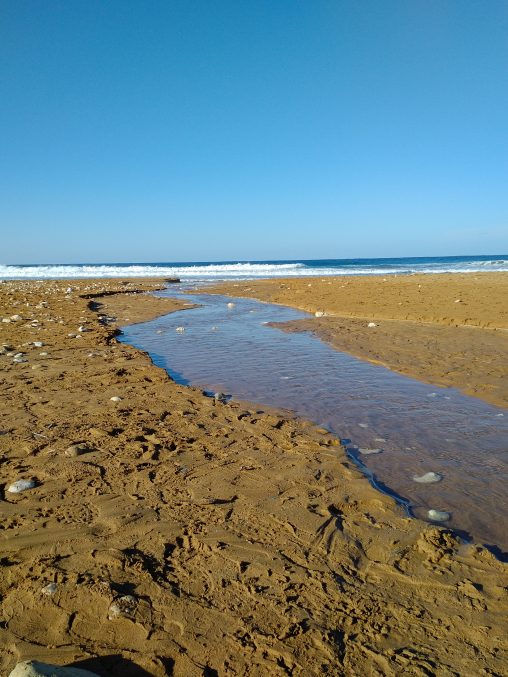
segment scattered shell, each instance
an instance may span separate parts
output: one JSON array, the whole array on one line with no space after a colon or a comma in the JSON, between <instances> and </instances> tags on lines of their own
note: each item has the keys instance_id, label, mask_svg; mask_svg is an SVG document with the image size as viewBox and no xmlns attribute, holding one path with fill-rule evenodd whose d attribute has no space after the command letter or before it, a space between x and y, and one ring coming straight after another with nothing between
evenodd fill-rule
<instances>
[{"instance_id":1,"label":"scattered shell","mask_svg":"<svg viewBox=\"0 0 508 677\"><path fill-rule=\"evenodd\" d=\"M41 591L42 594L47 596L51 596L56 592L57 588L57 584L54 582L52 582L42 588Z\"/></svg>"},{"instance_id":2,"label":"scattered shell","mask_svg":"<svg viewBox=\"0 0 508 677\"><path fill-rule=\"evenodd\" d=\"M73 667L63 667L44 663L34 660L18 662L8 677L98 677L97 673L82 669Z\"/></svg>"},{"instance_id":3,"label":"scattered shell","mask_svg":"<svg viewBox=\"0 0 508 677\"><path fill-rule=\"evenodd\" d=\"M35 481L31 479L27 480L22 479L14 482L7 489L8 492L13 493L20 493L26 490L34 488L36 486Z\"/></svg>"},{"instance_id":4,"label":"scattered shell","mask_svg":"<svg viewBox=\"0 0 508 677\"><path fill-rule=\"evenodd\" d=\"M82 325L83 326L78 327L78 331L81 332L85 332L89 331L86 327Z\"/></svg>"},{"instance_id":5,"label":"scattered shell","mask_svg":"<svg viewBox=\"0 0 508 677\"><path fill-rule=\"evenodd\" d=\"M66 294L70 294L73 290L73 288L72 287L68 287L66 290Z\"/></svg>"},{"instance_id":6,"label":"scattered shell","mask_svg":"<svg viewBox=\"0 0 508 677\"><path fill-rule=\"evenodd\" d=\"M369 322L367 326L370 328L373 328L377 326L377 324L373 322Z\"/></svg>"},{"instance_id":7,"label":"scattered shell","mask_svg":"<svg viewBox=\"0 0 508 677\"><path fill-rule=\"evenodd\" d=\"M131 617L135 611L137 606L137 602L136 598L130 595L126 595L119 598L112 602L108 611L108 620L113 620L120 617Z\"/></svg>"},{"instance_id":8,"label":"scattered shell","mask_svg":"<svg viewBox=\"0 0 508 677\"><path fill-rule=\"evenodd\" d=\"M185 332L185 327L181 326L177 327L176 327L175 331L179 333L181 333Z\"/></svg>"},{"instance_id":9,"label":"scattered shell","mask_svg":"<svg viewBox=\"0 0 508 677\"><path fill-rule=\"evenodd\" d=\"M358 450L361 454L365 455L369 455L378 454L382 452L382 449L378 448L359 448Z\"/></svg>"},{"instance_id":10,"label":"scattered shell","mask_svg":"<svg viewBox=\"0 0 508 677\"><path fill-rule=\"evenodd\" d=\"M433 483L438 482L442 479L442 475L434 472L428 472L420 476L413 476L413 481L420 483Z\"/></svg>"},{"instance_id":11,"label":"scattered shell","mask_svg":"<svg viewBox=\"0 0 508 677\"><path fill-rule=\"evenodd\" d=\"M440 522L449 520L451 516L448 512L431 509L427 512L429 519Z\"/></svg>"},{"instance_id":12,"label":"scattered shell","mask_svg":"<svg viewBox=\"0 0 508 677\"><path fill-rule=\"evenodd\" d=\"M119 402L123 399L122 398L118 396L114 396L110 398L111 401L115 402Z\"/></svg>"}]
</instances>

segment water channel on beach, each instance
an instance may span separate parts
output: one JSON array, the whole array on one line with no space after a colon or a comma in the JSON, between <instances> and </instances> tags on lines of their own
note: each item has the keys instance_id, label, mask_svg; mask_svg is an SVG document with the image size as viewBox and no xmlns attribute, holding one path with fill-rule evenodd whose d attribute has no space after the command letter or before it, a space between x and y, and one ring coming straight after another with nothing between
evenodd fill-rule
<instances>
[{"instance_id":1,"label":"water channel on beach","mask_svg":"<svg viewBox=\"0 0 508 677\"><path fill-rule=\"evenodd\" d=\"M508 412L449 388L428 385L338 351L307 332L287 333L266 323L288 321L308 317L306 313L281 306L245 299L195 293L184 295L185 287L174 286L159 295L181 298L200 307L170 314L149 322L125 327L121 339L148 352L156 365L166 369L175 380L211 391L222 391L236 398L267 406L292 410L298 415L327 428L346 442L350 454L366 466L382 484L409 501L413 515L428 520L428 509L450 512L450 519L440 524L468 533L477 541L508 550L506 485L508 477ZM418 483L412 478L435 472L442 479L433 483Z\"/></svg>"}]
</instances>

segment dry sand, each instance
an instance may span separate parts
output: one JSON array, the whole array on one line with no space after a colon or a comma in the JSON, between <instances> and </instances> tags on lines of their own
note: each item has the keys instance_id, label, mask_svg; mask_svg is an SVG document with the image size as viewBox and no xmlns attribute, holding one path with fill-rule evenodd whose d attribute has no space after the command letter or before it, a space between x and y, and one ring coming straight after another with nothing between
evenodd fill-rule
<instances>
[{"instance_id":1,"label":"dry sand","mask_svg":"<svg viewBox=\"0 0 508 677\"><path fill-rule=\"evenodd\" d=\"M175 383L143 353L116 341L112 321L99 322L100 314L133 322L183 307L180 303L125 291L156 289L159 283L146 281L10 282L0 284L0 317L22 317L0 325L1 341L13 348L2 355L0 449L2 459L0 501L0 674L7 675L18 660L32 658L62 665L79 665L104 676L323 675L506 675L508 577L506 566L481 546L461 545L449 531L406 518L392 500L377 493L347 459L337 441L325 431L280 412L256 410L240 403L222 404ZM17 495L6 491L12 481L34 479L35 487ZM80 447L78 456L65 455L71 445ZM99 296L106 291L119 291L119 296Z\"/></svg>"},{"instance_id":2,"label":"dry sand","mask_svg":"<svg viewBox=\"0 0 508 677\"><path fill-rule=\"evenodd\" d=\"M498 406L508 407L508 273L482 273L478 274L456 274L353 277L272 279L220 285L207 291L238 296L249 296L265 301L287 305L324 316L284 324L280 327L290 331L312 331L338 349L433 384L457 387L467 394L479 397ZM367 327L372 322L377 327Z\"/></svg>"}]
</instances>

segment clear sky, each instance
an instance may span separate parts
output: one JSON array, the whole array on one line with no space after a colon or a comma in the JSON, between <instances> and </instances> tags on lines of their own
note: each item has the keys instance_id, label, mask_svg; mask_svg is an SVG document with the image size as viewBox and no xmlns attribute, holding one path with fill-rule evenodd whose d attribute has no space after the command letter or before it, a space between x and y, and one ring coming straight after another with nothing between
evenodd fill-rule
<instances>
[{"instance_id":1,"label":"clear sky","mask_svg":"<svg viewBox=\"0 0 508 677\"><path fill-rule=\"evenodd\" d=\"M508 251L508 0L0 0L0 263L322 258L499 253Z\"/></svg>"}]
</instances>

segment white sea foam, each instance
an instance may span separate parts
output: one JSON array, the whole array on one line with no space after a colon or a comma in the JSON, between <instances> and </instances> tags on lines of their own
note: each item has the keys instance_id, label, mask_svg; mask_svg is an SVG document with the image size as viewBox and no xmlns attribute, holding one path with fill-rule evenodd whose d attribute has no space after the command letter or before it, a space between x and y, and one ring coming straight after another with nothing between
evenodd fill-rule
<instances>
[{"instance_id":1,"label":"white sea foam","mask_svg":"<svg viewBox=\"0 0 508 677\"><path fill-rule=\"evenodd\" d=\"M60 279L83 278L140 277L177 277L186 281L242 280L254 278L353 275L379 275L421 273L455 273L491 271L508 271L508 260L493 258L489 260L457 261L416 261L400 259L400 263L379 261L379 264L371 260L363 264L356 261L344 266L344 261L337 261L337 265L327 261L330 265L323 266L294 262L254 263L247 262L188 264L92 264L70 265L0 265L0 279Z\"/></svg>"}]
</instances>

